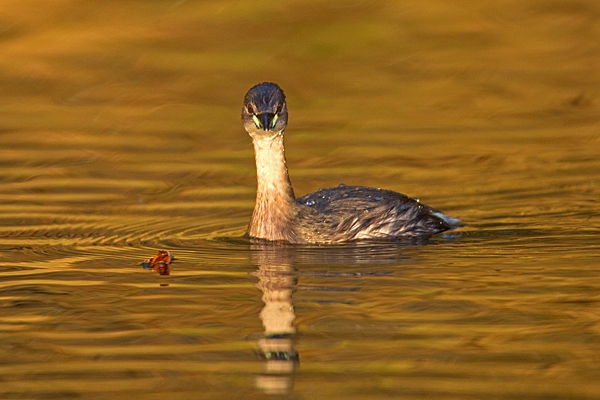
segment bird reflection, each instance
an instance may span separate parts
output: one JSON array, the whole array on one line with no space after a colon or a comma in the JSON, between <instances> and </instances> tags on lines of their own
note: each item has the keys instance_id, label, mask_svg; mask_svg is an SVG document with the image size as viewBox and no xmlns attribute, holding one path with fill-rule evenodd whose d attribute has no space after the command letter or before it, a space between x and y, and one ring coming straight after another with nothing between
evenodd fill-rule
<instances>
[{"instance_id":1,"label":"bird reflection","mask_svg":"<svg viewBox=\"0 0 600 400\"><path fill-rule=\"evenodd\" d=\"M264 372L257 377L256 384L258 388L269 394L285 394L290 392L293 385L293 374L299 361L299 357L294 345L296 330L292 322L296 318L292 301L292 296L297 284L297 274L290 257L290 249L281 248L273 244L257 244L252 247L255 251L252 258L259 266L258 270L253 274L258 277L257 288L263 292L262 298L264 305L260 315L264 328L263 336L257 341L257 355L266 362Z\"/></svg>"},{"instance_id":2,"label":"bird reflection","mask_svg":"<svg viewBox=\"0 0 600 400\"><path fill-rule=\"evenodd\" d=\"M298 278L300 274L296 268L297 265L323 265L329 268L339 266L356 266L397 265L407 258L399 251L403 244L363 246L359 245L335 246L330 248L316 247L302 247L271 242L256 242L251 245L252 255L250 260L259 267L254 274L258 279L256 287L262 291L263 308L260 315L264 329L262 336L257 342L257 354L265 363L264 371L255 379L258 388L269 394L287 394L292 390L294 373L299 364L299 355L295 348L296 332L294 321L296 317L292 299L293 294L298 288ZM332 277L366 276L365 271L356 270L349 273L345 271L325 271L323 276ZM327 290L353 291L359 288L347 288L327 286ZM376 274L389 274L385 271L380 271ZM318 287L305 287L307 291Z\"/></svg>"},{"instance_id":3,"label":"bird reflection","mask_svg":"<svg viewBox=\"0 0 600 400\"><path fill-rule=\"evenodd\" d=\"M295 348L297 333L294 323L296 317L292 299L295 290L338 291L351 292L359 290L359 287L347 287L348 278L363 278L369 276L379 276L392 274L395 269L409 258L402 249L408 246L431 244L427 241L406 241L393 243L367 244L358 243L344 246L297 246L275 242L252 242L251 247L251 261L259 267L253 274L258 278L256 287L262 291L263 308L260 315L264 331L257 343L256 353L260 359L265 361L264 371L256 378L256 386L268 394L286 395L292 391L294 372L298 368L300 357ZM298 284L299 277L304 275L332 278L343 278L346 283L345 287L331 285L331 281L327 286L302 286ZM310 271L300 272L296 267L311 266ZM315 271L314 266L326 267L321 271ZM389 268L382 269L374 266Z\"/></svg>"}]
</instances>

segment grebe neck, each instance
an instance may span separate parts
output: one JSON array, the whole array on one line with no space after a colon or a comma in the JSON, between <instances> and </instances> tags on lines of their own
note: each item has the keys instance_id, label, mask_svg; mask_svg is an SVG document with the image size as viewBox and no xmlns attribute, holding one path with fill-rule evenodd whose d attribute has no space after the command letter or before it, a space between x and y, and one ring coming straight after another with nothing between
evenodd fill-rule
<instances>
[{"instance_id":1,"label":"grebe neck","mask_svg":"<svg viewBox=\"0 0 600 400\"><path fill-rule=\"evenodd\" d=\"M289 176L285 158L283 132L273 137L266 137L254 136L253 141L257 171L257 194L255 207L248 230L249 236L273 240L288 240L292 234L289 222L295 215L296 202Z\"/></svg>"}]
</instances>

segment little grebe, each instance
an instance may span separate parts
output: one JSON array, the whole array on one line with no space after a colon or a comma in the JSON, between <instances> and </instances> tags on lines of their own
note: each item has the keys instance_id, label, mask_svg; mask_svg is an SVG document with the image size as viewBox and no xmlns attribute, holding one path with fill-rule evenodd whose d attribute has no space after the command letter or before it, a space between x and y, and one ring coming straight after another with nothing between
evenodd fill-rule
<instances>
[{"instance_id":1,"label":"little grebe","mask_svg":"<svg viewBox=\"0 0 600 400\"><path fill-rule=\"evenodd\" d=\"M249 237L273 241L286 241L292 243L337 243L350 241L376 239L391 240L407 238L427 237L459 226L460 220L452 218L409 197L392 191L375 188L343 185L333 188L323 189L296 199L291 185L285 160L283 135L288 121L288 113L283 91L274 83L265 82L252 87L245 96L242 114L243 125L252 138L255 151L258 181L256 203L247 232Z\"/></svg>"}]
</instances>

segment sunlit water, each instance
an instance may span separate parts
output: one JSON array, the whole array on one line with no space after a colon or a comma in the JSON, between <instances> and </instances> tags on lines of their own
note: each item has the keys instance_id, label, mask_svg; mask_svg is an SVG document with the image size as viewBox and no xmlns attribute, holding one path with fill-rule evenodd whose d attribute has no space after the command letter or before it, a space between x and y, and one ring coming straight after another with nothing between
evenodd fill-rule
<instances>
[{"instance_id":1,"label":"sunlit water","mask_svg":"<svg viewBox=\"0 0 600 400\"><path fill-rule=\"evenodd\" d=\"M143 2L8 2L0 13L0 250L0 398L218 399L284 397L308 399L461 398L594 399L600 394L600 125L599 95L600 71L600 9L595 2L478 2L417 2L398 5L393 2ZM251 144L239 121L242 96L250 86L264 80L275 80L285 89L291 114L285 142L291 177L297 195L342 183L383 187L408 194L465 222L465 227L422 244L388 243L301 247L252 244L242 238L254 204L255 177ZM141 262L161 249L171 250L176 258L169 277L142 268Z\"/></svg>"}]
</instances>

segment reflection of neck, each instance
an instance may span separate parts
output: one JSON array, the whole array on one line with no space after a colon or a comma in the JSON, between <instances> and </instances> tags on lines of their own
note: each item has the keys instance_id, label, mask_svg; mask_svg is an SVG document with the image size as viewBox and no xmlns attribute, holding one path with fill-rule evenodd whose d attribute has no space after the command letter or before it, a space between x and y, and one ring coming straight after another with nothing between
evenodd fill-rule
<instances>
[{"instance_id":1,"label":"reflection of neck","mask_svg":"<svg viewBox=\"0 0 600 400\"><path fill-rule=\"evenodd\" d=\"M270 240L288 240L293 234L289 225L289 221L294 215L296 205L294 194L289 177L284 152L283 133L271 138L265 138L257 136L253 137L257 172L257 191L256 204L247 233L253 237L262 238Z\"/></svg>"},{"instance_id":2,"label":"reflection of neck","mask_svg":"<svg viewBox=\"0 0 600 400\"><path fill-rule=\"evenodd\" d=\"M260 281L256 285L263 293L262 299L265 305L260 314L264 329L264 335L257 343L261 353L266 358L265 373L257 377L256 385L267 394L287 394L291 391L293 384L293 375L298 359L294 346L293 336L296 332L293 322L295 318L292 297L296 282L293 268L285 259L285 255L275 249L264 249L256 254L260 259L260 266L256 274Z\"/></svg>"},{"instance_id":3,"label":"reflection of neck","mask_svg":"<svg viewBox=\"0 0 600 400\"><path fill-rule=\"evenodd\" d=\"M261 266L258 271L259 281L257 287L263 291L263 295L262 299L265 305L260 314L265 330L265 336L293 334L296 332L293 322L295 318L294 308L292 302L292 296L294 284L294 278L291 272L291 267L287 266L276 267L272 266Z\"/></svg>"}]
</instances>

